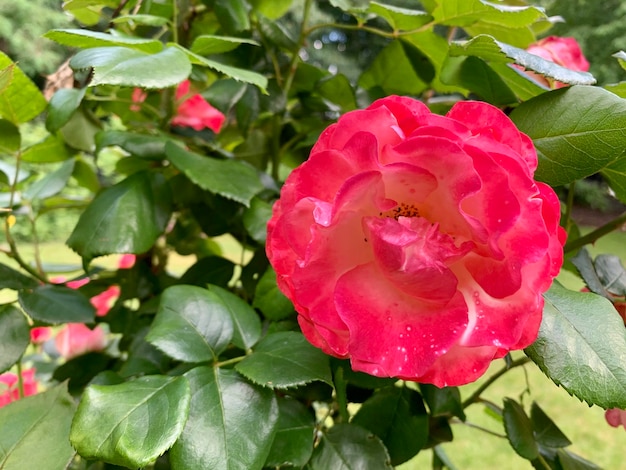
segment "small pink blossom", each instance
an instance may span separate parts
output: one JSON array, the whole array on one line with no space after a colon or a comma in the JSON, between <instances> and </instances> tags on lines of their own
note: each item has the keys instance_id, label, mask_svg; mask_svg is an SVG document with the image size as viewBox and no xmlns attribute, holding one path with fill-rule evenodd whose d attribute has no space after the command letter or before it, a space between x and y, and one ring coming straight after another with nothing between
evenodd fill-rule
<instances>
[{"instance_id":1,"label":"small pink blossom","mask_svg":"<svg viewBox=\"0 0 626 470\"><path fill-rule=\"evenodd\" d=\"M138 112L142 109L140 104L144 102L147 97L147 92L139 88L135 88L132 93L131 97L132 103L129 109L134 112Z\"/></svg>"},{"instance_id":2,"label":"small pink blossom","mask_svg":"<svg viewBox=\"0 0 626 470\"><path fill-rule=\"evenodd\" d=\"M50 327L33 327L30 331L30 336L32 344L41 344L47 340L51 337L52 331Z\"/></svg>"},{"instance_id":3,"label":"small pink blossom","mask_svg":"<svg viewBox=\"0 0 626 470\"><path fill-rule=\"evenodd\" d=\"M626 410L614 409L609 409L605 411L605 418L608 424L613 427L618 427L621 425L626 430Z\"/></svg>"},{"instance_id":4,"label":"small pink blossom","mask_svg":"<svg viewBox=\"0 0 626 470\"><path fill-rule=\"evenodd\" d=\"M118 262L118 268L121 269L129 269L134 266L134 264L136 260L136 255L132 254L126 254L122 256L121 256Z\"/></svg>"},{"instance_id":5,"label":"small pink blossom","mask_svg":"<svg viewBox=\"0 0 626 470\"><path fill-rule=\"evenodd\" d=\"M218 110L212 106L199 94L190 94L190 81L185 79L178 87L176 91L176 99L178 104L176 113L171 122L173 126L179 126L190 127L198 131L208 128L219 134L226 117Z\"/></svg>"},{"instance_id":6,"label":"small pink blossom","mask_svg":"<svg viewBox=\"0 0 626 470\"><path fill-rule=\"evenodd\" d=\"M102 317L106 315L120 294L120 290L119 286L113 285L101 293L92 297L90 300L91 304L96 308L96 316Z\"/></svg>"},{"instance_id":7,"label":"small pink blossom","mask_svg":"<svg viewBox=\"0 0 626 470\"><path fill-rule=\"evenodd\" d=\"M68 323L57 335L55 339L55 343L57 350L62 357L69 359L90 352L103 350L106 346L107 342L104 330L99 325L92 330L82 323Z\"/></svg>"},{"instance_id":8,"label":"small pink blossom","mask_svg":"<svg viewBox=\"0 0 626 470\"><path fill-rule=\"evenodd\" d=\"M19 399L18 381L18 377L15 373L7 372L0 375L0 407L4 406ZM26 396L37 394L37 383L34 377L35 369L31 368L22 371L22 375L24 394Z\"/></svg>"},{"instance_id":9,"label":"small pink blossom","mask_svg":"<svg viewBox=\"0 0 626 470\"><path fill-rule=\"evenodd\" d=\"M589 70L589 63L585 57L578 43L574 38L566 37L549 36L531 45L527 48L527 52L541 57L546 60L550 61L572 70L585 72ZM526 73L538 82L543 84L552 88L561 88L569 85L564 83L548 79L533 72L527 71Z\"/></svg>"}]
</instances>

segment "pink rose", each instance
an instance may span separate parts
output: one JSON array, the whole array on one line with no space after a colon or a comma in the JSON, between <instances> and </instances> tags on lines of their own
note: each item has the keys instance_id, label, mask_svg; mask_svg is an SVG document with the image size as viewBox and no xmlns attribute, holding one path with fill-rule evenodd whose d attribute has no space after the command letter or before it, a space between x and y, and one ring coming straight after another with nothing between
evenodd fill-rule
<instances>
[{"instance_id":1,"label":"pink rose","mask_svg":"<svg viewBox=\"0 0 626 470\"><path fill-rule=\"evenodd\" d=\"M18 376L13 373L8 372L6 373L0 374L0 407L4 406L19 399ZM33 395L37 393L37 383L34 378L35 368L22 370L22 377L24 393L25 396Z\"/></svg>"},{"instance_id":2,"label":"pink rose","mask_svg":"<svg viewBox=\"0 0 626 470\"><path fill-rule=\"evenodd\" d=\"M613 409L605 410L605 418L608 424L613 427L619 427L620 425L626 429L626 410Z\"/></svg>"},{"instance_id":3,"label":"pink rose","mask_svg":"<svg viewBox=\"0 0 626 470\"><path fill-rule=\"evenodd\" d=\"M51 327L34 327L30 329L30 336L32 344L40 344L48 340L51 336Z\"/></svg>"},{"instance_id":4,"label":"pink rose","mask_svg":"<svg viewBox=\"0 0 626 470\"><path fill-rule=\"evenodd\" d=\"M94 296L90 299L91 304L96 308L96 316L102 317L106 315L120 294L120 289L117 285L113 285L101 293Z\"/></svg>"},{"instance_id":5,"label":"pink rose","mask_svg":"<svg viewBox=\"0 0 626 470\"><path fill-rule=\"evenodd\" d=\"M288 176L268 224L267 256L277 273L278 286L295 305L301 329L310 342L332 356L351 359L353 369L377 376L388 376L445 386L467 384L483 374L493 359L503 357L509 350L525 348L535 340L542 317L543 296L561 267L565 233L559 226L559 201L550 186L532 180L538 161L531 139L520 132L503 112L487 103L466 101L457 103L446 116L432 114L422 102L406 97L391 96L377 101L368 108L347 113L322 133L308 160Z\"/></svg>"},{"instance_id":6,"label":"pink rose","mask_svg":"<svg viewBox=\"0 0 626 470\"><path fill-rule=\"evenodd\" d=\"M220 133L221 127L225 120L225 116L218 110L211 106L200 94L190 94L190 84L189 80L185 80L178 87L176 91L176 99L178 103L176 114L170 123L175 126L179 126L190 127L198 131L208 127L216 133Z\"/></svg>"},{"instance_id":7,"label":"pink rose","mask_svg":"<svg viewBox=\"0 0 626 470\"><path fill-rule=\"evenodd\" d=\"M55 343L57 350L62 357L69 359L90 352L103 350L107 343L105 333L102 328L98 326L92 330L82 323L68 323L57 335L55 339Z\"/></svg>"},{"instance_id":8,"label":"pink rose","mask_svg":"<svg viewBox=\"0 0 626 470\"><path fill-rule=\"evenodd\" d=\"M541 57L546 60L550 61L572 70L585 72L589 70L589 63L584 56L578 43L574 38L568 37L563 37L549 36L531 45L527 48L527 52ZM537 81L552 88L561 88L569 85L561 82L550 80L540 75L530 72L525 72L530 76Z\"/></svg>"},{"instance_id":9,"label":"pink rose","mask_svg":"<svg viewBox=\"0 0 626 470\"><path fill-rule=\"evenodd\" d=\"M124 254L126 255L122 255L118 261L118 268L121 269L129 269L133 267L136 260L136 255L132 254Z\"/></svg>"},{"instance_id":10,"label":"pink rose","mask_svg":"<svg viewBox=\"0 0 626 470\"><path fill-rule=\"evenodd\" d=\"M139 88L134 88L131 95L131 99L133 103L130 106L130 110L134 112L139 112L141 109L141 103L143 103L148 96L147 92Z\"/></svg>"}]
</instances>

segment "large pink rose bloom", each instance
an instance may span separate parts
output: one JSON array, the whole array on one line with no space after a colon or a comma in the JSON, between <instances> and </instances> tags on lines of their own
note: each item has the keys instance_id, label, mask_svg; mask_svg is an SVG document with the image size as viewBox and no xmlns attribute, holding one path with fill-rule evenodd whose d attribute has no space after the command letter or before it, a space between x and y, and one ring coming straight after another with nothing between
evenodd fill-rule
<instances>
[{"instance_id":1,"label":"large pink rose bloom","mask_svg":"<svg viewBox=\"0 0 626 470\"><path fill-rule=\"evenodd\" d=\"M571 37L565 37L549 36L531 45L527 48L527 52L541 57L546 60L550 61L572 70L585 72L589 70L590 65L583 53L577 41ZM528 72L533 78L544 84L553 88L561 88L567 86L567 84L556 81L549 82L546 78L531 72Z\"/></svg>"},{"instance_id":2,"label":"large pink rose bloom","mask_svg":"<svg viewBox=\"0 0 626 470\"><path fill-rule=\"evenodd\" d=\"M353 369L382 377L388 376L445 386L467 384L482 375L493 359L530 345L536 337L541 320L544 293L562 266L564 232L559 226L559 201L551 188L532 179L538 161L531 139L519 131L503 112L489 104L469 101L457 103L446 116L433 115L423 103L407 97L392 96L376 101L368 109L349 112L323 132L306 162L292 172L284 185L268 225L267 254L277 273L278 286L295 305L301 329L310 342L332 356L351 359Z\"/></svg>"}]
</instances>

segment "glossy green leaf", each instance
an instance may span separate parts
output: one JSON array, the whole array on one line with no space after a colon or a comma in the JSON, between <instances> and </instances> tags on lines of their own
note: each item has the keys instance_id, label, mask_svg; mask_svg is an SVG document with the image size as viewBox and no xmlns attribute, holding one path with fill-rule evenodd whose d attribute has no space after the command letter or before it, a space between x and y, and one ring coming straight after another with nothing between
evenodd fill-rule
<instances>
[{"instance_id":1,"label":"glossy green leaf","mask_svg":"<svg viewBox=\"0 0 626 470\"><path fill-rule=\"evenodd\" d=\"M432 416L456 416L465 421L466 417L463 408L460 392L458 387L446 387L440 388L430 384L421 383L420 390L429 409Z\"/></svg>"},{"instance_id":2,"label":"glossy green leaf","mask_svg":"<svg viewBox=\"0 0 626 470\"><path fill-rule=\"evenodd\" d=\"M215 362L220 354L229 344L233 335L233 321L226 307L217 295L211 291L194 286L177 285L167 288L162 294L157 313L147 336L146 340L174 359L190 363L210 361Z\"/></svg>"},{"instance_id":3,"label":"glossy green leaf","mask_svg":"<svg viewBox=\"0 0 626 470\"><path fill-rule=\"evenodd\" d=\"M315 433L314 423L314 416L308 408L297 400L286 397L278 397L279 417L275 435L269 455L265 463L265 467L278 467L282 466L303 467L311 457Z\"/></svg>"},{"instance_id":4,"label":"glossy green leaf","mask_svg":"<svg viewBox=\"0 0 626 470\"><path fill-rule=\"evenodd\" d=\"M536 442L541 445L553 448L557 448L566 447L572 444L570 440L566 437L558 427L545 413L536 402L533 402L531 408L531 415L530 417Z\"/></svg>"},{"instance_id":5,"label":"glossy green leaf","mask_svg":"<svg viewBox=\"0 0 626 470\"><path fill-rule=\"evenodd\" d=\"M315 449L309 464L310 470L318 470L339 469L343 470L374 469L381 470L393 468L390 463L389 457L384 446L377 436L362 428L353 424L336 424L323 434L319 444Z\"/></svg>"},{"instance_id":6,"label":"glossy green leaf","mask_svg":"<svg viewBox=\"0 0 626 470\"><path fill-rule=\"evenodd\" d=\"M96 148L99 150L106 147L113 146L117 146L136 156L143 158L162 160L165 156L165 144L172 139L166 137L155 135L145 135L134 132L115 130L106 130L97 134L96 139Z\"/></svg>"},{"instance_id":7,"label":"glossy green leaf","mask_svg":"<svg viewBox=\"0 0 626 470\"><path fill-rule=\"evenodd\" d=\"M203 189L241 203L248 207L253 196L264 188L255 169L251 166L243 162L235 160L220 160L187 151L172 143L168 142L165 149L168 160L192 181Z\"/></svg>"},{"instance_id":8,"label":"glossy green leaf","mask_svg":"<svg viewBox=\"0 0 626 470\"><path fill-rule=\"evenodd\" d=\"M357 107L355 92L350 82L346 76L342 74L337 74L329 77L326 77L316 83L315 91L320 94L323 98L338 106L342 112L347 112L356 109Z\"/></svg>"},{"instance_id":9,"label":"glossy green leaf","mask_svg":"<svg viewBox=\"0 0 626 470\"><path fill-rule=\"evenodd\" d=\"M626 271L623 266L621 260L618 256L609 254L601 254L596 257L594 262L597 274L603 286L611 293L618 296L626 296Z\"/></svg>"},{"instance_id":10,"label":"glossy green leaf","mask_svg":"<svg viewBox=\"0 0 626 470\"><path fill-rule=\"evenodd\" d=\"M522 104L511 113L510 117L521 131L527 134L532 138L538 153L539 165L534 178L555 186L569 183L596 173L622 157L624 150L622 143L623 130L626 126L626 101L609 92L597 87L574 86L543 94Z\"/></svg>"},{"instance_id":11,"label":"glossy green leaf","mask_svg":"<svg viewBox=\"0 0 626 470\"><path fill-rule=\"evenodd\" d=\"M49 103L48 114L46 118L46 128L52 133L62 128L69 120L72 115L78 108L86 92L86 88L81 89L73 88L64 88L56 91Z\"/></svg>"},{"instance_id":12,"label":"glossy green leaf","mask_svg":"<svg viewBox=\"0 0 626 470\"><path fill-rule=\"evenodd\" d=\"M427 443L429 431L429 419L420 394L411 389L392 386L378 391L363 404L351 422L364 428L376 434L382 441L390 455L391 464L395 466L407 461L417 454Z\"/></svg>"},{"instance_id":13,"label":"glossy green leaf","mask_svg":"<svg viewBox=\"0 0 626 470\"><path fill-rule=\"evenodd\" d=\"M191 71L191 64L185 54L177 48L169 47L154 54L149 54L139 50L122 47L98 47L78 52L70 61L71 67L76 70L92 68L94 72L88 86L93 86L105 84L150 88L164 88L176 85L188 78ZM156 69L160 73L153 73Z\"/></svg>"},{"instance_id":14,"label":"glossy green leaf","mask_svg":"<svg viewBox=\"0 0 626 470\"><path fill-rule=\"evenodd\" d=\"M96 169L82 159L80 158L75 160L72 175L78 185L87 189L93 193L97 193L101 188L99 177Z\"/></svg>"},{"instance_id":15,"label":"glossy green leaf","mask_svg":"<svg viewBox=\"0 0 626 470\"><path fill-rule=\"evenodd\" d=\"M47 107L47 102L35 84L16 66L13 66L12 79L8 85L0 95L0 116L10 121L14 124L20 124L29 121L39 115ZM0 70L14 65L11 59L4 53L0 50Z\"/></svg>"},{"instance_id":16,"label":"glossy green leaf","mask_svg":"<svg viewBox=\"0 0 626 470\"><path fill-rule=\"evenodd\" d=\"M250 384L233 370L226 370L218 368L197 367L184 374L191 386L191 403L188 420L180 437L170 452L170 460L174 469L246 470L262 468L270 449L279 413L275 395L269 390Z\"/></svg>"},{"instance_id":17,"label":"glossy green leaf","mask_svg":"<svg viewBox=\"0 0 626 470\"><path fill-rule=\"evenodd\" d=\"M0 264L0 289L8 288L13 290L30 289L36 288L39 284L36 280L4 264Z\"/></svg>"},{"instance_id":18,"label":"glossy green leaf","mask_svg":"<svg viewBox=\"0 0 626 470\"><path fill-rule=\"evenodd\" d=\"M164 48L162 44L159 40L128 36L114 35L106 33L84 29L54 29L44 34L44 36L62 45L81 48L91 48L117 46L130 48L150 53L155 53L160 51Z\"/></svg>"},{"instance_id":19,"label":"glossy green leaf","mask_svg":"<svg viewBox=\"0 0 626 470\"><path fill-rule=\"evenodd\" d=\"M63 138L56 134L46 136L42 141L41 141L26 148L22 153L22 160L35 163L52 163L66 160L71 157L71 153L67 147Z\"/></svg>"},{"instance_id":20,"label":"glossy green leaf","mask_svg":"<svg viewBox=\"0 0 626 470\"><path fill-rule=\"evenodd\" d=\"M261 14L258 14L258 27L261 34L265 39L265 44L273 45L288 51L293 51L297 50L298 46L297 40L293 37L294 33L287 28L283 22L277 22L272 20Z\"/></svg>"},{"instance_id":21,"label":"glossy green leaf","mask_svg":"<svg viewBox=\"0 0 626 470\"><path fill-rule=\"evenodd\" d=\"M266 318L275 321L284 319L294 314L294 310L293 305L277 287L275 271L270 266L260 279L257 285L253 302L253 306L261 311Z\"/></svg>"},{"instance_id":22,"label":"glossy green leaf","mask_svg":"<svg viewBox=\"0 0 626 470\"><path fill-rule=\"evenodd\" d=\"M226 287L232 278L234 273L234 264L230 261L224 258L216 256L207 256L199 260L194 264L184 273L180 279L180 284L194 285L204 287L209 283L223 287Z\"/></svg>"},{"instance_id":23,"label":"glossy green leaf","mask_svg":"<svg viewBox=\"0 0 626 470\"><path fill-rule=\"evenodd\" d=\"M271 334L262 339L255 347L253 353L249 355L242 361L236 365L236 370L255 383L272 388L285 388L298 386L314 381L321 381L331 385L332 379L329 366L328 356L307 342L302 334L290 331Z\"/></svg>"},{"instance_id":24,"label":"glossy green leaf","mask_svg":"<svg viewBox=\"0 0 626 470\"><path fill-rule=\"evenodd\" d=\"M576 255L570 259L582 277L590 291L603 296L610 300L610 295L606 290L602 282L599 277L590 255L586 248L582 248Z\"/></svg>"},{"instance_id":25,"label":"glossy green leaf","mask_svg":"<svg viewBox=\"0 0 626 470\"><path fill-rule=\"evenodd\" d=\"M557 453L559 462L563 470L601 470L601 467L587 460L582 457L571 452L565 449L558 449Z\"/></svg>"},{"instance_id":26,"label":"glossy green leaf","mask_svg":"<svg viewBox=\"0 0 626 470\"><path fill-rule=\"evenodd\" d=\"M226 32L227 34L231 34L249 30L250 28L250 23L248 15L246 0L215 0L213 8L218 19L222 27Z\"/></svg>"},{"instance_id":27,"label":"glossy green leaf","mask_svg":"<svg viewBox=\"0 0 626 470\"><path fill-rule=\"evenodd\" d=\"M261 44L253 40L243 38L211 35L200 35L195 38L190 50L196 54L204 56L214 54L220 54L233 50L242 44L246 44L258 46Z\"/></svg>"},{"instance_id":28,"label":"glossy green leaf","mask_svg":"<svg viewBox=\"0 0 626 470\"><path fill-rule=\"evenodd\" d=\"M25 291L21 291L18 298L21 306L28 315L35 320L51 324L68 323L90 323L94 321L95 313L95 309L87 297L78 291L67 287L55 285L44 285L31 290Z\"/></svg>"},{"instance_id":29,"label":"glossy green leaf","mask_svg":"<svg viewBox=\"0 0 626 470\"><path fill-rule=\"evenodd\" d=\"M251 200L249 208L247 208L242 217L243 224L250 236L256 241L262 244L265 243L267 232L267 223L271 217L272 213L272 205L263 200L258 197L255 197Z\"/></svg>"},{"instance_id":30,"label":"glossy green leaf","mask_svg":"<svg viewBox=\"0 0 626 470\"><path fill-rule=\"evenodd\" d=\"M269 18L274 20L284 15L288 11L292 4L294 0L248 0L248 3L252 6L254 10Z\"/></svg>"},{"instance_id":31,"label":"glossy green leaf","mask_svg":"<svg viewBox=\"0 0 626 470\"><path fill-rule=\"evenodd\" d=\"M595 404L603 408L615 408L626 409L626 366L622 358L626 357L626 329L621 318L611 303L606 299L595 294L569 291L556 282L550 290L544 294L545 302L542 322L537 340L524 351L540 367L543 372L557 384L563 386L569 393L590 404Z\"/></svg>"},{"instance_id":32,"label":"glossy green leaf","mask_svg":"<svg viewBox=\"0 0 626 470\"><path fill-rule=\"evenodd\" d=\"M611 188L614 192L617 198L624 203L626 203L626 155L623 155L612 163L603 168L601 172L608 182ZM624 96L626 99L626 92Z\"/></svg>"},{"instance_id":33,"label":"glossy green leaf","mask_svg":"<svg viewBox=\"0 0 626 470\"><path fill-rule=\"evenodd\" d=\"M0 373L4 372L16 363L20 359L27 347L30 341L30 336L28 323L25 316L16 308L10 305L0 306Z\"/></svg>"},{"instance_id":34,"label":"glossy green leaf","mask_svg":"<svg viewBox=\"0 0 626 470\"><path fill-rule=\"evenodd\" d=\"M425 12L420 10L397 7L398 6L371 1L369 7L368 11L384 19L395 31L406 30L414 30L424 25L434 18Z\"/></svg>"},{"instance_id":35,"label":"glossy green leaf","mask_svg":"<svg viewBox=\"0 0 626 470\"><path fill-rule=\"evenodd\" d=\"M437 6L432 13L434 18L437 23L453 26L469 26L481 22L486 22L514 28L519 28L524 26L528 26L537 21L546 18L545 12L539 8L532 6L527 7L523 6L510 6L482 0L446 0L444 1L439 1Z\"/></svg>"},{"instance_id":36,"label":"glossy green leaf","mask_svg":"<svg viewBox=\"0 0 626 470\"><path fill-rule=\"evenodd\" d=\"M232 318L234 329L232 340L233 344L242 349L248 349L258 342L261 335L261 322L257 314L251 306L245 301L239 297L223 288L213 285L206 286L210 292L218 297Z\"/></svg>"},{"instance_id":37,"label":"glossy green leaf","mask_svg":"<svg viewBox=\"0 0 626 470\"><path fill-rule=\"evenodd\" d=\"M504 425L507 437L514 450L522 457L528 460L533 460L539 456L539 450L533 434L532 424L521 405L509 398L504 398L504 404L503 413Z\"/></svg>"},{"instance_id":38,"label":"glossy green leaf","mask_svg":"<svg viewBox=\"0 0 626 470\"><path fill-rule=\"evenodd\" d=\"M0 467L4 470L23 470L27 467L45 470L62 469L67 468L76 453L69 442L70 427L75 409L74 402L67 392L66 385L62 384L36 395L26 397L0 409Z\"/></svg>"},{"instance_id":39,"label":"glossy green leaf","mask_svg":"<svg viewBox=\"0 0 626 470\"><path fill-rule=\"evenodd\" d=\"M98 460L131 468L144 467L170 448L181 434L189 413L190 395L189 382L183 377L145 376L123 384L103 386L95 385L89 387L85 390L72 424L70 436L71 443L84 458Z\"/></svg>"},{"instance_id":40,"label":"glossy green leaf","mask_svg":"<svg viewBox=\"0 0 626 470\"><path fill-rule=\"evenodd\" d=\"M54 171L45 175L42 179L38 180L23 191L22 195L24 199L32 201L45 199L55 195L65 188L73 172L75 161L72 159L67 159L60 167Z\"/></svg>"},{"instance_id":41,"label":"glossy green leaf","mask_svg":"<svg viewBox=\"0 0 626 470\"><path fill-rule=\"evenodd\" d=\"M0 154L6 154L11 155L15 153L20 149L21 143L21 136L18 127L10 121L5 119L0 119Z\"/></svg>"},{"instance_id":42,"label":"glossy green leaf","mask_svg":"<svg viewBox=\"0 0 626 470\"><path fill-rule=\"evenodd\" d=\"M132 175L115 185L102 191L96 197L82 214L67 242L68 246L88 261L97 256L114 253L142 253L148 250L162 233L169 218L171 199L171 195L165 179L159 174L140 172Z\"/></svg>"},{"instance_id":43,"label":"glossy green leaf","mask_svg":"<svg viewBox=\"0 0 626 470\"><path fill-rule=\"evenodd\" d=\"M113 18L111 22L115 24L125 23L150 26L157 27L166 25L169 21L168 19L161 16L152 15L144 14L136 14L132 15L123 15Z\"/></svg>"},{"instance_id":44,"label":"glossy green leaf","mask_svg":"<svg viewBox=\"0 0 626 470\"><path fill-rule=\"evenodd\" d=\"M63 137L66 144L74 149L92 153L95 145L95 136L101 129L102 123L95 119L94 116L87 111L79 109L69 118L67 123L60 129L60 133Z\"/></svg>"},{"instance_id":45,"label":"glossy green leaf","mask_svg":"<svg viewBox=\"0 0 626 470\"><path fill-rule=\"evenodd\" d=\"M1 67L0 72L0 94L2 94L8 87L13 79L14 68L17 66L13 63Z\"/></svg>"}]
</instances>

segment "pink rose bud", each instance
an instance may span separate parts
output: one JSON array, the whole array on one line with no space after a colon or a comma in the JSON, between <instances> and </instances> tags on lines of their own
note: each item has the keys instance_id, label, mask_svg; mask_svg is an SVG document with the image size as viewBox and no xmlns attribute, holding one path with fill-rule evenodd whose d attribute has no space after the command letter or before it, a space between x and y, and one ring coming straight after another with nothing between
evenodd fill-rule
<instances>
[{"instance_id":1,"label":"pink rose bud","mask_svg":"<svg viewBox=\"0 0 626 470\"><path fill-rule=\"evenodd\" d=\"M377 101L366 109L348 112L321 134L307 161L293 171L284 184L268 225L267 255L276 272L279 289L294 303L303 333L310 342L332 356L350 359L353 369L375 375L431 383L441 387L471 383L483 374L493 359L502 357L510 351L525 348L536 339L542 316L543 296L562 266L565 232L559 227L560 207L558 198L550 186L532 180L538 159L530 137L522 134L501 110L483 102L459 101L445 116L433 114L422 102L406 97L391 96Z\"/></svg>"},{"instance_id":2,"label":"pink rose bud","mask_svg":"<svg viewBox=\"0 0 626 470\"><path fill-rule=\"evenodd\" d=\"M0 407L4 406L19 399L18 377L15 373L7 372L0 375ZM22 377L24 393L24 396L29 396L37 393L37 383L34 378L35 368L22 370Z\"/></svg>"},{"instance_id":3,"label":"pink rose bud","mask_svg":"<svg viewBox=\"0 0 626 470\"><path fill-rule=\"evenodd\" d=\"M62 357L69 359L90 352L103 350L106 346L107 342L105 334L102 328L98 326L92 330L82 323L69 323L58 333L55 339L55 343L57 350Z\"/></svg>"},{"instance_id":4,"label":"pink rose bud","mask_svg":"<svg viewBox=\"0 0 626 470\"><path fill-rule=\"evenodd\" d=\"M185 80L178 87L176 91L176 99L178 103L176 114L170 123L175 126L179 126L190 127L198 131L208 128L219 134L226 117L218 110L212 106L199 94L190 94L190 84L189 80Z\"/></svg>"},{"instance_id":5,"label":"pink rose bud","mask_svg":"<svg viewBox=\"0 0 626 470\"><path fill-rule=\"evenodd\" d=\"M614 409L610 409L605 411L605 418L608 424L613 427L619 427L620 425L626 429L626 410Z\"/></svg>"},{"instance_id":6,"label":"pink rose bud","mask_svg":"<svg viewBox=\"0 0 626 470\"><path fill-rule=\"evenodd\" d=\"M120 294L120 290L119 286L113 285L101 293L95 296L90 299L91 304L96 308L96 315L101 317L106 315Z\"/></svg>"},{"instance_id":7,"label":"pink rose bud","mask_svg":"<svg viewBox=\"0 0 626 470\"><path fill-rule=\"evenodd\" d=\"M30 336L32 344L40 344L48 340L51 336L52 332L50 327L34 327L30 329Z\"/></svg>"},{"instance_id":8,"label":"pink rose bud","mask_svg":"<svg viewBox=\"0 0 626 470\"><path fill-rule=\"evenodd\" d=\"M126 254L122 256L121 256L118 262L118 268L121 269L129 269L133 267L135 263L137 257L133 254Z\"/></svg>"},{"instance_id":9,"label":"pink rose bud","mask_svg":"<svg viewBox=\"0 0 626 470\"><path fill-rule=\"evenodd\" d=\"M584 56L578 43L574 38L568 37L563 37L549 36L531 45L527 48L527 52L541 57L546 60L550 61L572 70L585 72L589 70L589 63ZM540 75L530 72L525 72L530 76L537 81L552 88L561 88L569 85L556 81L551 81Z\"/></svg>"},{"instance_id":10,"label":"pink rose bud","mask_svg":"<svg viewBox=\"0 0 626 470\"><path fill-rule=\"evenodd\" d=\"M148 96L147 92L139 88L134 88L131 95L131 99L133 103L130 106L130 110L134 112L139 112L141 109L141 103L143 103Z\"/></svg>"}]
</instances>

